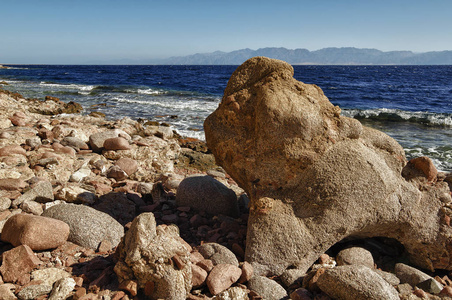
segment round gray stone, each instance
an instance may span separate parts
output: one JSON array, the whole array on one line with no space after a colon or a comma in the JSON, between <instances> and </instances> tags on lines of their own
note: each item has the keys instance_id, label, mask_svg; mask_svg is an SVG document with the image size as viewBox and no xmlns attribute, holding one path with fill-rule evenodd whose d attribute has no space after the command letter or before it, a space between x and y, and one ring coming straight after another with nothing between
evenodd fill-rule
<instances>
[{"instance_id":1,"label":"round gray stone","mask_svg":"<svg viewBox=\"0 0 452 300\"><path fill-rule=\"evenodd\" d=\"M249 289L254 291L260 295L263 299L270 300L276 300L287 299L287 293L285 289L275 281L263 276L254 276L249 280L247 285Z\"/></svg>"},{"instance_id":2,"label":"round gray stone","mask_svg":"<svg viewBox=\"0 0 452 300\"><path fill-rule=\"evenodd\" d=\"M178 206L189 206L196 209L204 211L208 213L216 215L220 214L237 217L239 213L237 197L233 191L220 182L210 176L190 176L181 181L177 190L176 201Z\"/></svg>"},{"instance_id":3,"label":"round gray stone","mask_svg":"<svg viewBox=\"0 0 452 300\"><path fill-rule=\"evenodd\" d=\"M234 253L226 247L216 243L207 243L200 246L198 250L203 256L206 259L210 259L214 265L223 264L230 264L238 267L239 263Z\"/></svg>"},{"instance_id":4,"label":"round gray stone","mask_svg":"<svg viewBox=\"0 0 452 300\"><path fill-rule=\"evenodd\" d=\"M101 241L107 240L111 243L113 247L116 247L119 243L124 234L124 229L122 225L113 218L107 214L87 206L72 204L60 204L51 207L43 212L43 216L57 219L63 221L68 224L70 228L70 232L68 240L79 245L93 249L97 249Z\"/></svg>"},{"instance_id":5,"label":"round gray stone","mask_svg":"<svg viewBox=\"0 0 452 300\"><path fill-rule=\"evenodd\" d=\"M367 267L359 265L344 265L332 269L328 269L318 278L317 283L318 287L329 296L334 299L377 300L385 299L390 300L398 300L399 296L397 290L371 269Z\"/></svg>"},{"instance_id":6,"label":"round gray stone","mask_svg":"<svg viewBox=\"0 0 452 300\"><path fill-rule=\"evenodd\" d=\"M374 268L374 260L371 252L366 249L359 247L352 247L340 251L337 256L336 259L338 266L345 265L360 265L368 267L372 269Z\"/></svg>"},{"instance_id":7,"label":"round gray stone","mask_svg":"<svg viewBox=\"0 0 452 300\"><path fill-rule=\"evenodd\" d=\"M415 268L402 263L397 263L395 266L395 272L396 276L400 279L400 283L407 283L411 285L413 287L422 282L431 278L433 278L431 276Z\"/></svg>"}]
</instances>

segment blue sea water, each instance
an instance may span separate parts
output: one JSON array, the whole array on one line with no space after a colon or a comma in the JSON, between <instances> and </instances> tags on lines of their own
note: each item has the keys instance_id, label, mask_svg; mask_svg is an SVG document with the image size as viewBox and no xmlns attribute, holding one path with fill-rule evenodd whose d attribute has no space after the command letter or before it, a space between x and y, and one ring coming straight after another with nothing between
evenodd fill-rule
<instances>
[{"instance_id":1,"label":"blue sea water","mask_svg":"<svg viewBox=\"0 0 452 300\"><path fill-rule=\"evenodd\" d=\"M26 65L0 70L0 81L5 81L10 84L7 89L18 92L26 97L43 99L47 95L58 97L64 101L75 101L83 105L86 113L96 110L105 113L108 118L117 119L126 116L136 119L141 118L170 123L180 134L203 139L202 125L204 120L218 105L230 76L237 66L113 66ZM452 66L294 66L296 80L319 85L332 103L341 107L343 115L357 118L366 125L381 130L396 139L405 149L408 158L425 155L431 157L439 169L445 171L452 171ZM106 104L104 106L91 107L96 104Z\"/></svg>"}]
</instances>

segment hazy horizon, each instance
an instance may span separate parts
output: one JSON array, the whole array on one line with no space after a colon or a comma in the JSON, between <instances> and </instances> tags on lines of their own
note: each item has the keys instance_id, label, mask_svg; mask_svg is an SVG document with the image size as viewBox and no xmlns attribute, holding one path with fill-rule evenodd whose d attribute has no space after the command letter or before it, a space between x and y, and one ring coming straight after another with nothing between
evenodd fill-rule
<instances>
[{"instance_id":1,"label":"hazy horizon","mask_svg":"<svg viewBox=\"0 0 452 300\"><path fill-rule=\"evenodd\" d=\"M119 60L149 60L219 51L228 52L245 48L256 49L268 47L283 47L289 49L306 49L313 51L330 47L349 47L377 49L383 51L405 51L422 52L452 50L452 19L448 16L452 8L452 1L444 0L422 1L418 0L380 1L376 2L352 0L338 1L331 0L317 1L292 0L282 1L241 1L215 2L204 0L184 1L180 0L170 1L135 0L126 2L117 0L76 1L72 2L51 0L41 1L24 0L2 3L2 16L0 24L4 29L0 46L0 64L81 64Z\"/></svg>"}]
</instances>

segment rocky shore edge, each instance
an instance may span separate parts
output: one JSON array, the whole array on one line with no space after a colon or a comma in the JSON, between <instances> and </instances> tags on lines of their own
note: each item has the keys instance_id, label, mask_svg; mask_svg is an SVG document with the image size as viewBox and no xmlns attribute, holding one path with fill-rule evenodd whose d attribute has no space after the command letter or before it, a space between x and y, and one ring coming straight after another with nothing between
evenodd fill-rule
<instances>
[{"instance_id":1,"label":"rocky shore edge","mask_svg":"<svg viewBox=\"0 0 452 300\"><path fill-rule=\"evenodd\" d=\"M347 289L351 299L380 299L384 295L390 298L413 299L444 299L452 297L452 282L446 273L431 274L405 265L403 246L390 239L366 239L338 244L320 257L307 273L288 268L281 276L268 277L253 275L253 267L244 260L249 200L243 190L217 165L203 141L177 136L170 127L153 122L127 118L111 121L104 119L101 114L81 115L82 107L75 103L65 103L56 98L28 99L6 90L0 90L0 228L1 234L0 299L7 299L300 299L334 299L335 289Z\"/></svg>"}]
</instances>

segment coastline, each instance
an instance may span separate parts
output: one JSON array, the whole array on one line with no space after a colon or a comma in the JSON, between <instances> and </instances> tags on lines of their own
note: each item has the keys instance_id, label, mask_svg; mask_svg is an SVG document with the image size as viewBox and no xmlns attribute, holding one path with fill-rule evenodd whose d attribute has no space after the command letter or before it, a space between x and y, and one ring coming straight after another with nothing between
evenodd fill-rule
<instances>
[{"instance_id":1,"label":"coastline","mask_svg":"<svg viewBox=\"0 0 452 300\"><path fill-rule=\"evenodd\" d=\"M46 96L44 100L26 99L19 94L0 89L0 163L0 197L3 209L0 213L0 228L6 232L19 232L23 228L14 228L11 224L17 215L30 217L47 216L52 207L68 205L71 215L75 215L76 222L85 224L80 236L100 226L79 213L80 207L89 207L110 217L126 232L137 232L137 216L154 219L158 233L173 232L171 238L183 244L184 251L168 254L169 265L179 271L185 270L190 261L194 272L203 279L190 290L187 299L226 299L231 295L244 295L243 299L263 299L248 281L252 275L252 267L244 261L245 244L249 211L247 207L248 199L243 190L218 166L204 143L196 139L180 137L169 127L157 122L136 121L126 117L115 120L106 120L101 113L81 114L81 107L75 103L65 103L52 96ZM145 297L151 288L147 285L140 286L138 280L124 280L128 271L127 267L117 267L118 260L125 262L128 249L123 239L119 244L102 235L94 242L96 246L88 246L66 240L45 250L31 248L32 257L37 257L41 262L29 270L24 270L12 281L6 266L0 268L6 287L11 294L17 294L29 286L42 286L34 280L36 271L62 272L75 281L69 294L85 299L107 297L126 300L130 297ZM335 266L337 249L322 255L307 274L291 269L281 277L255 277L283 294L301 293L310 296L328 297L316 287L316 280L324 270ZM235 266L235 269L218 272L224 276L216 279L221 283L227 282L231 272L239 275L224 292L219 292L209 284L206 277L213 273L213 259L203 251L218 251L229 257L226 264ZM404 246L369 238L358 242L368 246L398 253L398 259ZM4 237L0 245L4 263L6 255L21 248ZM46 240L48 231L45 227L34 233L36 239ZM190 191L183 203L180 198L188 182ZM436 280L447 286L452 283L446 275L442 277ZM420 289L405 286L403 293L413 294ZM346 242L334 246L338 248L348 248L352 243ZM222 206L226 202L238 205L231 210ZM198 175L202 183L193 183L191 175ZM117 232L116 226L107 226L106 232ZM388 257L379 253L379 264ZM381 276L394 277L393 273L383 272ZM13 281L15 289L14 293L8 288ZM423 274L426 278L437 274ZM201 280L193 274L192 280ZM414 268L408 272L421 272ZM228 293L222 298L218 294ZM169 249L174 246L163 244ZM401 286L399 282L390 285Z\"/></svg>"},{"instance_id":2,"label":"coastline","mask_svg":"<svg viewBox=\"0 0 452 300\"><path fill-rule=\"evenodd\" d=\"M18 92L27 97L43 99L43 95L50 95L66 101L72 101L82 104L87 114L92 110L105 114L107 119L113 120L128 116L134 119L154 120L172 125L179 134L204 140L203 121L218 106L227 82L235 67L215 66L175 66L169 67L149 66L22 66L11 65L14 69L2 71L0 77L8 83L8 89ZM452 114L448 101L451 87L449 77L451 67L364 66L358 67L344 66L340 67L328 66L294 66L295 78L303 82L318 84L332 103L342 108L343 115L355 118L392 136L404 147L408 157L427 156L432 158L437 168L444 171L452 171L452 151L449 145L449 132L452 121Z\"/></svg>"}]
</instances>

